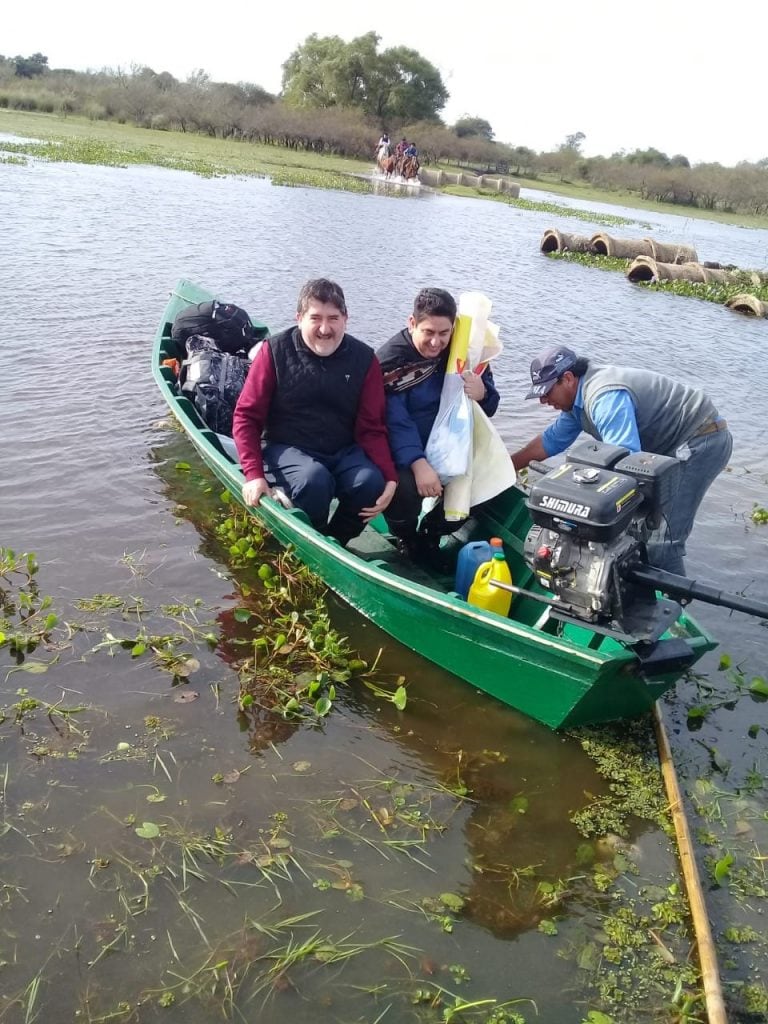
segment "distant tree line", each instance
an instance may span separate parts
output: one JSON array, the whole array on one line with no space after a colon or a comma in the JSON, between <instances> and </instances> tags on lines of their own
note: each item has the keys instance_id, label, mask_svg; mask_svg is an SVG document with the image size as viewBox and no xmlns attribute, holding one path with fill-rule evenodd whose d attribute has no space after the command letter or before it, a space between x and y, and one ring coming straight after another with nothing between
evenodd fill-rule
<instances>
[{"instance_id":1,"label":"distant tree line","mask_svg":"<svg viewBox=\"0 0 768 1024\"><path fill-rule=\"evenodd\" d=\"M277 97L256 84L215 82L201 69L183 81L145 66L84 72L50 68L45 54L0 58L0 107L130 123L141 127L193 133L370 160L377 137L385 129L393 140L405 137L416 142L422 162L450 164L530 178L586 183L605 190L628 192L656 202L735 213L768 214L768 159L726 168L717 163L692 166L683 154L670 156L653 148L605 157L585 157L581 151L585 134L575 131L550 153L496 141L489 121L469 113L448 127L439 116L450 96L437 69L416 51L402 46L379 51L379 36L371 32L346 43L338 37L309 36L284 62L282 89Z\"/></svg>"}]
</instances>

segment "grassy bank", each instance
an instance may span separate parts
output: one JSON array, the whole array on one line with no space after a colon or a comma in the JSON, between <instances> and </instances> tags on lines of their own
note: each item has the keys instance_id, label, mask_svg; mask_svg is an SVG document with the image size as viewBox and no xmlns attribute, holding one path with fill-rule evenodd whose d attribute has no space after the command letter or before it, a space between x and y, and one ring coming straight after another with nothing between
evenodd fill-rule
<instances>
[{"instance_id":1,"label":"grassy bank","mask_svg":"<svg viewBox=\"0 0 768 1024\"><path fill-rule=\"evenodd\" d=\"M371 185L357 176L370 174L374 160L367 161L322 155L280 147L218 139L194 134L146 129L110 122L1 109L0 114L0 132L53 142L68 141L68 160L121 165L132 163L147 163L209 175L267 175L276 184L308 185L366 191ZM630 193L604 191L561 181L517 179L522 187L591 202L624 205L632 209L677 214L689 218L706 219L748 227L768 228L768 218L728 215L644 201ZM526 206L572 216L574 211L561 210L543 200L541 205L525 200ZM454 189L450 192L498 200L498 195L484 195L474 189ZM19 154L10 154L4 162L18 162ZM621 218L608 218L606 223L621 223ZM600 219L591 213L590 220Z\"/></svg>"}]
</instances>

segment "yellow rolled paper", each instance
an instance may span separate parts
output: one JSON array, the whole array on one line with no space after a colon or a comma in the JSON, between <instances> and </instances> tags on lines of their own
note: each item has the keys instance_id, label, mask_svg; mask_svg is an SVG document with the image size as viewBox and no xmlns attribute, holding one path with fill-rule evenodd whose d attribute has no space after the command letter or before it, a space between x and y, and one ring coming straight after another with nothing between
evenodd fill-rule
<instances>
[{"instance_id":1,"label":"yellow rolled paper","mask_svg":"<svg viewBox=\"0 0 768 1024\"><path fill-rule=\"evenodd\" d=\"M479 359L487 329L487 323L492 303L486 296L478 292L470 292L459 295L458 314L452 336L445 373L461 373L468 368L471 361L471 350L477 349L475 362Z\"/></svg>"},{"instance_id":2,"label":"yellow rolled paper","mask_svg":"<svg viewBox=\"0 0 768 1024\"><path fill-rule=\"evenodd\" d=\"M472 325L472 320L470 316L459 314L455 322L450 343L446 369L446 373L461 373L465 369L468 355L470 333Z\"/></svg>"}]
</instances>

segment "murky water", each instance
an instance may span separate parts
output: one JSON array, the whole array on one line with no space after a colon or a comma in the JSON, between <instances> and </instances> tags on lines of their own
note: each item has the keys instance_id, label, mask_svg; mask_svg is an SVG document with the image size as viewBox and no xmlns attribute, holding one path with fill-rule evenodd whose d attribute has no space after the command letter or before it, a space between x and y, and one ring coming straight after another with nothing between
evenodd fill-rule
<instances>
[{"instance_id":1,"label":"murky water","mask_svg":"<svg viewBox=\"0 0 768 1024\"><path fill-rule=\"evenodd\" d=\"M690 571L721 586L768 598L767 534L748 520L753 503L768 504L768 463L763 435L765 323L744 319L717 306L631 287L622 276L551 261L538 254L539 239L554 218L497 204L424 194L408 200L274 187L259 180L207 180L151 168L123 170L33 163L0 166L2 317L0 544L38 554L40 587L66 619L90 620L94 628L58 649L33 654L49 671L29 676L2 651L3 838L0 1020L209 1020L222 1011L241 1020L437 1020L458 1003L488 1000L454 1020L534 1020L532 1003L520 1002L490 1016L504 1001L534 999L541 1020L579 1024L591 1006L577 952L602 943L600 902L584 888L583 838L569 818L606 788L578 743L539 727L419 660L331 598L332 621L361 653L390 678L406 675L411 700L403 715L365 689L345 689L329 719L318 725L241 721L233 701L238 685L225 651L240 630L233 618L239 583L209 525L219 493L182 438L158 424L165 414L149 373L149 344L168 292L180 275L198 281L279 329L291 321L299 286L309 276L327 275L343 283L353 332L377 346L402 326L417 288L430 284L491 295L505 348L495 370L503 398L498 423L511 448L544 426L550 413L522 400L530 358L542 344L559 339L598 358L661 368L707 387L737 439L731 471L715 482L688 550ZM691 777L710 768L713 748L732 763L721 786L739 792L765 762L764 708L745 698L711 715L695 734L670 704L679 763ZM145 658L94 644L137 630L136 601L143 601L141 621L156 632L187 634L194 616L222 633L218 653L196 644L200 666L189 679L199 700L179 704L168 674ZM768 261L768 233L643 213L642 223L612 230L695 244L701 258L760 267ZM702 606L696 612L748 676L765 672L768 632L757 620ZM643 882L668 885L675 866L666 838L638 823L629 841L638 843ZM756 870L765 798L756 784L747 809L725 810L722 819L749 821L732 852ZM739 895L724 884L710 897L721 928L740 917ZM120 596L129 610L85 613L74 602L96 594ZM17 705L29 694L55 707L19 715ZM162 828L159 840L135 835L143 821ZM586 234L592 226L563 218L556 226ZM562 885L569 897L549 906L546 896ZM719 681L716 654L704 666ZM86 707L64 720L55 709ZM731 979L751 977L742 962Z\"/></svg>"}]
</instances>

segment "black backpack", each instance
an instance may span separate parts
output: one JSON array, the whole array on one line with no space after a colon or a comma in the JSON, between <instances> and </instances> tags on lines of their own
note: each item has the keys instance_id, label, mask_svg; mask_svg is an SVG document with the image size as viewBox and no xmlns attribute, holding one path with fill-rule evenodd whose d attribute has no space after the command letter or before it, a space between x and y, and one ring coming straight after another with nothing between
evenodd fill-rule
<instances>
[{"instance_id":1,"label":"black backpack","mask_svg":"<svg viewBox=\"0 0 768 1024\"><path fill-rule=\"evenodd\" d=\"M216 340L220 351L235 354L239 352L247 353L261 335L257 336L249 315L244 309L233 304L212 300L187 307L176 316L172 327L171 338L176 344L178 357L183 359L185 342L193 335L203 335Z\"/></svg>"},{"instance_id":2,"label":"black backpack","mask_svg":"<svg viewBox=\"0 0 768 1024\"><path fill-rule=\"evenodd\" d=\"M232 424L234 409L245 382L250 364L246 357L222 351L218 347L219 343L206 336L193 335L185 341L187 356L182 363L179 381L180 392L193 402L199 414L208 427L217 433L232 437Z\"/></svg>"}]
</instances>

